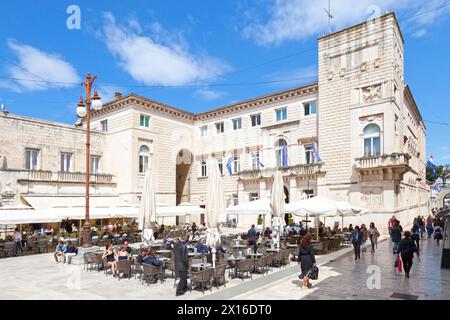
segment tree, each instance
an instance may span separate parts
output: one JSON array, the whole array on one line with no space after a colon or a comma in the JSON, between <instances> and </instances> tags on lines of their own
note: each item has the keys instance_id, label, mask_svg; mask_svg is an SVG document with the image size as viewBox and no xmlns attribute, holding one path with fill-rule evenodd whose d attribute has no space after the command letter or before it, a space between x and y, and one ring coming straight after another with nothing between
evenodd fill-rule
<instances>
[{"instance_id":1,"label":"tree","mask_svg":"<svg viewBox=\"0 0 450 320\"><path fill-rule=\"evenodd\" d=\"M447 181L450 181L450 164L445 164L447 165L440 165L436 166L435 170L436 172L436 176L434 177L432 173L432 169L428 167L426 169L426 177L427 181L434 183L438 178L441 178L442 180L443 185L445 186Z\"/></svg>"}]
</instances>

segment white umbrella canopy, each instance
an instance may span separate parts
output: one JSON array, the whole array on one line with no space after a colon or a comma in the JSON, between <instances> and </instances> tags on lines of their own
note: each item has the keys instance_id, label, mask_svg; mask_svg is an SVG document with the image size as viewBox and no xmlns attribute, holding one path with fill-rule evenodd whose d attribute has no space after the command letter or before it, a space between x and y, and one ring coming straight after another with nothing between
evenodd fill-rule
<instances>
[{"instance_id":1,"label":"white umbrella canopy","mask_svg":"<svg viewBox=\"0 0 450 320\"><path fill-rule=\"evenodd\" d=\"M156 204L154 187L151 169L149 168L146 173L144 182L144 186L141 199L139 214L139 226L143 231L143 236L144 242L148 243L154 239L153 233L152 224L156 222Z\"/></svg>"},{"instance_id":2,"label":"white umbrella canopy","mask_svg":"<svg viewBox=\"0 0 450 320\"><path fill-rule=\"evenodd\" d=\"M272 216L273 214L272 222L272 226L276 233L276 244L278 245L280 241L280 233L284 226L284 219L281 217L284 212L284 205L285 199L283 178L281 172L277 170L274 177L274 181L272 187L270 202L270 206L272 210Z\"/></svg>"},{"instance_id":3,"label":"white umbrella canopy","mask_svg":"<svg viewBox=\"0 0 450 320\"><path fill-rule=\"evenodd\" d=\"M260 199L240 204L235 206L231 206L226 209L227 214L248 215L260 215L271 214L272 210L270 204L270 198L262 198Z\"/></svg>"},{"instance_id":4,"label":"white umbrella canopy","mask_svg":"<svg viewBox=\"0 0 450 320\"><path fill-rule=\"evenodd\" d=\"M207 245L214 246L220 243L220 236L217 227L218 220L219 214L225 212L225 204L222 180L217 160L214 158L208 160L208 182L206 204L206 224L208 229L207 232L207 237L206 241Z\"/></svg>"}]
</instances>

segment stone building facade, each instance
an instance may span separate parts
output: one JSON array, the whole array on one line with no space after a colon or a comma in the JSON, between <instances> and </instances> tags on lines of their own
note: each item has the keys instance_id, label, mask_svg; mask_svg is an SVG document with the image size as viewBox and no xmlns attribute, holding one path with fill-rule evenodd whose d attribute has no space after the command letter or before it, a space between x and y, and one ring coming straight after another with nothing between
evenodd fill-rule
<instances>
[{"instance_id":1,"label":"stone building facade","mask_svg":"<svg viewBox=\"0 0 450 320\"><path fill-rule=\"evenodd\" d=\"M306 196L321 195L368 208L373 212L370 220L383 227L388 217L393 214L408 222L415 214L425 214L429 192L425 182L425 149L426 129L410 89L404 82L404 41L394 14L390 13L379 18L318 38L318 82L195 114L134 94L123 97L119 94L99 111L93 111L91 118L93 131L92 154L97 157L94 193L118 195L130 203L139 204L146 167L153 168L158 205L176 205L184 202L205 205L208 176L206 161L209 157L216 157L222 168L226 203L231 205L269 196L275 170L280 169L283 173L287 201L294 201ZM82 193L84 165L84 128L10 115L0 115L1 136L0 141L0 193L11 192L17 197L29 193ZM39 165L32 169L27 162L34 161L28 150L39 150ZM63 154L72 154L70 167L63 168L65 162Z\"/></svg>"}]
</instances>

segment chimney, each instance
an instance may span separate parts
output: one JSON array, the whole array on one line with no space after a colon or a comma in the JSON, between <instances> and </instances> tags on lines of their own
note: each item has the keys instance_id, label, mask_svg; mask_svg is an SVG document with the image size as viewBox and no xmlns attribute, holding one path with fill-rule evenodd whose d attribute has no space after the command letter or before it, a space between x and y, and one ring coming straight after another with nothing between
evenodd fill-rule
<instances>
[{"instance_id":1,"label":"chimney","mask_svg":"<svg viewBox=\"0 0 450 320\"><path fill-rule=\"evenodd\" d=\"M122 93L117 91L116 93L115 91L115 101L118 101L122 99Z\"/></svg>"}]
</instances>

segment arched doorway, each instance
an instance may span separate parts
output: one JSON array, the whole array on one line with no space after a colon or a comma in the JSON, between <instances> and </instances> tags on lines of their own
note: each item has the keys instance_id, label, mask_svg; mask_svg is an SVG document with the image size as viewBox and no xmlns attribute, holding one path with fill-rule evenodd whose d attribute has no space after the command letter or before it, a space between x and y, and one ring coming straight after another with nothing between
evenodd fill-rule
<instances>
[{"instance_id":1,"label":"arched doorway","mask_svg":"<svg viewBox=\"0 0 450 320\"><path fill-rule=\"evenodd\" d=\"M189 202L190 190L190 171L193 160L192 153L186 149L181 149L178 153L176 157L176 206L183 202Z\"/></svg>"},{"instance_id":2,"label":"arched doorway","mask_svg":"<svg viewBox=\"0 0 450 320\"><path fill-rule=\"evenodd\" d=\"M287 187L285 186L284 186L285 202L286 204L290 202L289 191ZM289 214L285 214L284 217L284 219L287 225L289 222Z\"/></svg>"}]
</instances>

